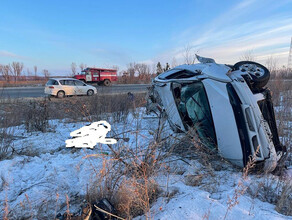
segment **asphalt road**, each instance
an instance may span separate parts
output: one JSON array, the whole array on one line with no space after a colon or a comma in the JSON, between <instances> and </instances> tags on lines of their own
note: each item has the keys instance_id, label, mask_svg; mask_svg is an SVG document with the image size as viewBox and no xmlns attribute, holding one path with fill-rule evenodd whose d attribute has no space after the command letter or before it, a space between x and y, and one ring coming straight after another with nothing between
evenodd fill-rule
<instances>
[{"instance_id":1,"label":"asphalt road","mask_svg":"<svg viewBox=\"0 0 292 220\"><path fill-rule=\"evenodd\" d=\"M44 87L10 87L8 88L0 88L0 99L11 98L28 98L41 97L45 97L44 91ZM147 84L121 84L117 85L113 85L109 87L101 86L96 86L99 95L100 94L117 94L131 92L135 93L136 92L144 92L149 85Z\"/></svg>"}]
</instances>

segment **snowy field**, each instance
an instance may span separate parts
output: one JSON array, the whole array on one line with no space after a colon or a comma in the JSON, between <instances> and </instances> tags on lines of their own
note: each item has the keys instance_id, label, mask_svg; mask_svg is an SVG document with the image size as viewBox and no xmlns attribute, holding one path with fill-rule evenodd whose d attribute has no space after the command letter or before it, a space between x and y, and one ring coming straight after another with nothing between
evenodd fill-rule
<instances>
[{"instance_id":1,"label":"snowy field","mask_svg":"<svg viewBox=\"0 0 292 220\"><path fill-rule=\"evenodd\" d=\"M89 189L95 183L97 174L102 168L106 158L112 158L112 153L105 145L99 144L93 149L78 149L65 147L65 140L70 138L69 133L89 123L87 122L71 122L63 118L63 120L49 120L49 132L44 133L40 132L27 133L24 125L11 128L16 138L11 143L15 151L11 158L0 161L0 177L1 219L7 216L11 219L53 219L57 213L63 213L69 209L71 213L78 213L80 209L80 203L85 199ZM286 183L291 183L292 175L291 166L281 178L270 174L250 174L244 178L241 170L224 161L218 161L216 166L206 166L196 159L184 159L175 154L173 154L161 162L168 169L160 169L153 177L159 186L158 198L152 203L150 211L136 219L150 218L155 219L292 219L292 217L280 214L276 209L281 194ZM130 114L126 123L116 123L109 121L112 126L112 132L109 136L123 133L123 137L129 138L129 142L117 141L119 147L124 145L133 149L138 146L146 146L153 138L153 134L158 126L158 118L146 116L142 108L139 115L134 117ZM291 199L286 205L291 206Z\"/></svg>"}]
</instances>

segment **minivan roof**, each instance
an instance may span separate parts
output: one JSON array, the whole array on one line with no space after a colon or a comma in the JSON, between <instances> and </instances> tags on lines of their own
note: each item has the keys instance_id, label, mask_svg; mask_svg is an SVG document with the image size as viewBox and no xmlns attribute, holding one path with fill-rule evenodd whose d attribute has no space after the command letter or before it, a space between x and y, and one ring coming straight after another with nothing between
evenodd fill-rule
<instances>
[{"instance_id":1,"label":"minivan roof","mask_svg":"<svg viewBox=\"0 0 292 220\"><path fill-rule=\"evenodd\" d=\"M81 81L73 78L49 78L49 80L53 79L51 80L58 80L56 81L63 80L70 80Z\"/></svg>"},{"instance_id":2,"label":"minivan roof","mask_svg":"<svg viewBox=\"0 0 292 220\"><path fill-rule=\"evenodd\" d=\"M212 79L221 81L226 82L231 82L231 78L226 74L232 69L224 64L210 63L205 64L199 63L197 64L186 65L186 64L178 66L165 72L156 77L160 80L171 80L175 77L176 80L179 80L179 78L176 78L176 73L186 70L194 74L189 74L189 78L191 79L191 77L196 77L197 75L201 75ZM184 80L184 77L180 78Z\"/></svg>"}]
</instances>

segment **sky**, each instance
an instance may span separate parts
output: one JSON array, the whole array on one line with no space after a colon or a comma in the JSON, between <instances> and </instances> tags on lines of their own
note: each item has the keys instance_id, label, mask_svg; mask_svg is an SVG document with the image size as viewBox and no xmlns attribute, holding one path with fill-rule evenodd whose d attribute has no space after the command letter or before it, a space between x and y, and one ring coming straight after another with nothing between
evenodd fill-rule
<instances>
[{"instance_id":1,"label":"sky","mask_svg":"<svg viewBox=\"0 0 292 220\"><path fill-rule=\"evenodd\" d=\"M70 73L72 61L78 64L83 63L89 66L109 68L118 65L120 70L124 70L129 62L144 63L154 66L159 60L162 64L167 62L177 64L184 63L184 55L187 47L193 53L197 53L202 56L211 57L218 63L235 64L245 53L251 53L258 62L265 64L266 60L271 57L276 61L278 66L287 65L292 33L292 0L150 0L109 0L105 1L97 0L48 0L0 0L0 64L7 64L15 61L24 62L26 72L28 67L32 73L35 64L40 72L44 69L48 69L51 73L57 75Z\"/></svg>"}]
</instances>

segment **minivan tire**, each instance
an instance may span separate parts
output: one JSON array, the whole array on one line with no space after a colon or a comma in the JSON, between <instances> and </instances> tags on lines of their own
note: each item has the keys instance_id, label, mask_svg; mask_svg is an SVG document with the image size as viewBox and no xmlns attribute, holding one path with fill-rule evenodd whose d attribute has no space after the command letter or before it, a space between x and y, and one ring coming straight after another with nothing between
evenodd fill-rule
<instances>
[{"instance_id":1,"label":"minivan tire","mask_svg":"<svg viewBox=\"0 0 292 220\"><path fill-rule=\"evenodd\" d=\"M60 91L57 93L57 97L60 98L64 98L65 96L65 92L64 91Z\"/></svg>"},{"instance_id":2,"label":"minivan tire","mask_svg":"<svg viewBox=\"0 0 292 220\"><path fill-rule=\"evenodd\" d=\"M94 93L94 91L90 89L90 90L87 91L87 95L90 96L92 96Z\"/></svg>"},{"instance_id":3,"label":"minivan tire","mask_svg":"<svg viewBox=\"0 0 292 220\"><path fill-rule=\"evenodd\" d=\"M268 82L270 77L270 73L268 69L264 66L258 63L251 61L243 61L236 63L234 66L234 70L240 70L243 72L247 72L247 73L251 78L252 87L255 88L260 89L264 87Z\"/></svg>"}]
</instances>

